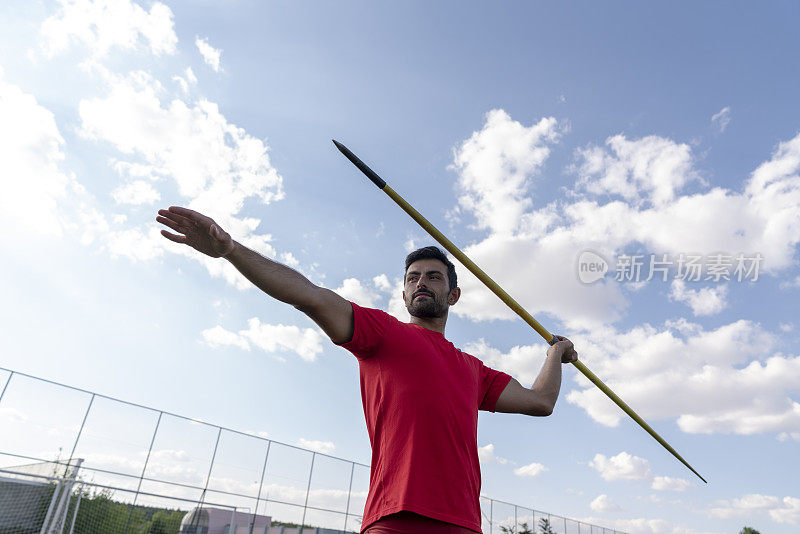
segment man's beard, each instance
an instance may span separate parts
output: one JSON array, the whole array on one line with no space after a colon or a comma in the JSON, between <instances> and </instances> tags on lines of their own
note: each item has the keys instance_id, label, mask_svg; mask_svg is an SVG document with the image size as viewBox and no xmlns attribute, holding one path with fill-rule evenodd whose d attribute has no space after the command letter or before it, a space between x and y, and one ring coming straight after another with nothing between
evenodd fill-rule
<instances>
[{"instance_id":1,"label":"man's beard","mask_svg":"<svg viewBox=\"0 0 800 534\"><path fill-rule=\"evenodd\" d=\"M405 304L410 315L419 318L439 318L444 317L447 313L448 307L445 299L439 300L431 291L419 291L414 294L410 303ZM415 297L422 293L427 294L429 298L418 299Z\"/></svg>"}]
</instances>

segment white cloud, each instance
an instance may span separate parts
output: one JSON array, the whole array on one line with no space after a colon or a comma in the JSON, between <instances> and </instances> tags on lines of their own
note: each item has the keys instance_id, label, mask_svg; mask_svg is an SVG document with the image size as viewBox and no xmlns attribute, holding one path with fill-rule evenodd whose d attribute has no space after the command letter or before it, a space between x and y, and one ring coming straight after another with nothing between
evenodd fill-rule
<instances>
[{"instance_id":1,"label":"white cloud","mask_svg":"<svg viewBox=\"0 0 800 534\"><path fill-rule=\"evenodd\" d=\"M742 320L707 331L698 325L684 320L666 323L662 330L645 324L625 332L611 328L599 329L587 334L572 336L582 358L598 376L646 420L676 417L681 430L692 433L713 433L718 432L746 434L800 430L800 405L792 398L800 382L800 358L775 353L776 338L757 324ZM624 414L580 374L575 376L582 389L568 392L568 401L582 407L594 420L610 426L617 425ZM664 403L663 398L671 398L670 403Z\"/></svg>"},{"instance_id":2,"label":"white cloud","mask_svg":"<svg viewBox=\"0 0 800 534\"><path fill-rule=\"evenodd\" d=\"M680 253L762 255L759 273L775 274L793 264L800 237L800 150L800 135L779 145L772 157L753 172L740 192L718 187L709 189L694 167L694 158L690 147L656 135L634 140L621 135L610 137L605 146L590 146L577 151L577 183L566 192L568 201L554 201L538 208L532 207L527 186L514 165L505 165L505 155L487 150L463 150L483 138L478 131L455 154L453 167L460 173L456 186L460 212L473 211L479 226L488 230L490 234L464 251L532 314L551 313L571 328L616 321L628 304L618 284L609 280L587 286L579 283L573 265L581 251L589 249L609 258L633 245L677 259ZM452 311L473 320L512 319L510 310L469 274L463 274L462 300ZM528 146L527 156L520 154L514 158L542 162L542 146ZM485 167L492 184L500 184L491 195L481 196ZM689 184L697 186L699 192L684 193ZM504 124L510 121L504 113L496 112ZM470 159L464 160L466 154L474 154L475 168ZM474 199L461 206L461 198Z\"/></svg>"},{"instance_id":3,"label":"white cloud","mask_svg":"<svg viewBox=\"0 0 800 534\"><path fill-rule=\"evenodd\" d=\"M136 181L125 184L118 187L112 192L112 196L117 203L137 205L146 204L151 204L161 199L159 192L148 183L142 180L136 180Z\"/></svg>"},{"instance_id":4,"label":"white cloud","mask_svg":"<svg viewBox=\"0 0 800 534\"><path fill-rule=\"evenodd\" d=\"M190 85L193 85L197 83L197 79L190 66L184 71L184 76L180 76L176 75L171 78L175 81L178 82L184 94L188 94L190 90Z\"/></svg>"},{"instance_id":5,"label":"white cloud","mask_svg":"<svg viewBox=\"0 0 800 534\"><path fill-rule=\"evenodd\" d=\"M672 282L669 296L671 300L685 303L691 308L694 315L698 316L711 315L722 311L727 305L728 286L721 285L714 287L705 287L698 289L688 289L686 284L683 280L677 279Z\"/></svg>"},{"instance_id":6,"label":"white cloud","mask_svg":"<svg viewBox=\"0 0 800 534\"><path fill-rule=\"evenodd\" d=\"M276 253L270 243L271 235L255 233L260 221L254 218L238 216L246 199L255 198L265 205L283 198L282 179L270 163L267 144L226 121L215 104L202 99L192 107L177 98L163 106L159 97L163 90L160 83L147 73L139 71L124 77L115 76L98 67L108 86L107 96L81 100L79 107L82 135L94 140L111 143L121 154L113 166L122 176L139 177L151 180L174 179L180 195L188 199L187 206L213 218L242 244L268 257L274 257ZM158 233L142 232L143 237L159 242L156 247L199 260L213 276L221 276L241 289L250 288L251 284L231 264L209 258L188 248L166 243Z\"/></svg>"},{"instance_id":7,"label":"white cloud","mask_svg":"<svg viewBox=\"0 0 800 534\"><path fill-rule=\"evenodd\" d=\"M542 464L534 462L524 466L514 469L514 474L518 476L525 477L529 477L534 478L538 476L549 469Z\"/></svg>"},{"instance_id":8,"label":"white cloud","mask_svg":"<svg viewBox=\"0 0 800 534\"><path fill-rule=\"evenodd\" d=\"M774 496L759 494L748 494L730 501L726 500L719 501L709 511L710 516L724 519L738 517L752 517L755 513L768 514L773 521L783 524L800 524L800 499L789 496L782 498Z\"/></svg>"},{"instance_id":9,"label":"white cloud","mask_svg":"<svg viewBox=\"0 0 800 534\"><path fill-rule=\"evenodd\" d=\"M177 37L174 31L173 15L169 7L160 2L153 3L148 12L137 3L126 0L60 0L61 6L59 13L46 19L41 25L42 49L47 57L51 57L67 49L71 43L76 42L87 46L94 57L104 57L113 48L128 50L135 49L145 40L149 49L154 55L171 54L176 50Z\"/></svg>"},{"instance_id":10,"label":"white cloud","mask_svg":"<svg viewBox=\"0 0 800 534\"><path fill-rule=\"evenodd\" d=\"M236 333L229 331L218 325L202 332L204 342L212 348L223 346L236 346L245 350L249 350L251 344L268 353L289 352L294 352L306 361L315 361L322 350L323 335L317 330L310 328L302 329L296 326L263 324L258 318L251 318L248 322L248 329Z\"/></svg>"},{"instance_id":11,"label":"white cloud","mask_svg":"<svg viewBox=\"0 0 800 534\"><path fill-rule=\"evenodd\" d=\"M322 342L324 338L319 330L310 328L302 329L294 326L262 324L257 318L252 318L248 321L249 329L243 333L251 343L267 352L286 351L294 352L307 361L315 361L317 357L322 351Z\"/></svg>"},{"instance_id":12,"label":"white cloud","mask_svg":"<svg viewBox=\"0 0 800 534\"><path fill-rule=\"evenodd\" d=\"M579 186L596 195L607 195L618 196L635 205L641 205L646 202L655 206L662 206L672 201L679 190L688 183L699 178L692 168L691 148L685 144L677 144L670 140L656 136L650 136L635 140L629 140L623 135L617 135L606 139L607 151L594 145L578 151L579 156L583 161L577 171L580 177Z\"/></svg>"},{"instance_id":13,"label":"white cloud","mask_svg":"<svg viewBox=\"0 0 800 534\"><path fill-rule=\"evenodd\" d=\"M14 423L23 423L28 424L29 420L29 417L26 413L14 408L4 406L0 408L0 417Z\"/></svg>"},{"instance_id":14,"label":"white cloud","mask_svg":"<svg viewBox=\"0 0 800 534\"><path fill-rule=\"evenodd\" d=\"M792 331L793 329L793 323L789 322L785 322L784 324L783 322L779 324L779 326L780 330L787 333Z\"/></svg>"},{"instance_id":15,"label":"white cloud","mask_svg":"<svg viewBox=\"0 0 800 534\"><path fill-rule=\"evenodd\" d=\"M603 479L607 481L624 480L650 480L651 475L649 462L645 459L633 456L624 451L613 457L607 457L601 454L597 453L589 465L597 471Z\"/></svg>"},{"instance_id":16,"label":"white cloud","mask_svg":"<svg viewBox=\"0 0 800 534\"><path fill-rule=\"evenodd\" d=\"M609 497L605 494L601 494L590 503L590 508L594 511L600 513L604 513L620 511L623 509L617 504Z\"/></svg>"},{"instance_id":17,"label":"white cloud","mask_svg":"<svg viewBox=\"0 0 800 534\"><path fill-rule=\"evenodd\" d=\"M348 278L343 281L341 286L333 290L335 292L346 299L352 301L361 306L371 308L375 308L378 302L379 296L377 292L361 284L360 280L353 278Z\"/></svg>"},{"instance_id":18,"label":"white cloud","mask_svg":"<svg viewBox=\"0 0 800 534\"><path fill-rule=\"evenodd\" d=\"M604 525L608 529L612 528L618 531L626 532L630 534L700 534L696 530L673 524L672 522L662 519L635 518L623 519L611 519L603 518L587 517L582 520L587 523Z\"/></svg>"},{"instance_id":19,"label":"white cloud","mask_svg":"<svg viewBox=\"0 0 800 534\"><path fill-rule=\"evenodd\" d=\"M720 133L724 132L730 122L731 118L731 112L730 107L726 106L718 112L711 117L711 121L714 126L719 129Z\"/></svg>"},{"instance_id":20,"label":"white cloud","mask_svg":"<svg viewBox=\"0 0 800 534\"><path fill-rule=\"evenodd\" d=\"M651 488L655 490L684 491L692 486L688 480L680 478L673 478L666 476L655 476L651 485Z\"/></svg>"},{"instance_id":21,"label":"white cloud","mask_svg":"<svg viewBox=\"0 0 800 534\"><path fill-rule=\"evenodd\" d=\"M198 80L191 67L187 67L185 71L185 77L188 82L192 84L196 84Z\"/></svg>"},{"instance_id":22,"label":"white cloud","mask_svg":"<svg viewBox=\"0 0 800 534\"><path fill-rule=\"evenodd\" d=\"M169 176L175 179L181 195L195 199L194 204L220 206L215 211L227 214L238 213L245 199L251 196L258 197L265 205L283 197L281 178L270 164L265 143L248 135L244 130L228 123L220 113L217 105L202 99L192 108L176 98L163 108L158 95L163 91L160 83L147 73L139 71L123 78L113 76L108 79L109 91L107 97L82 100L79 106L83 134L90 139L112 143L121 153L145 160L135 162L147 167L153 176Z\"/></svg>"},{"instance_id":23,"label":"white cloud","mask_svg":"<svg viewBox=\"0 0 800 534\"><path fill-rule=\"evenodd\" d=\"M800 356L793 357L776 353L777 338L757 323L741 320L708 331L698 324L682 319L668 322L659 328L646 324L634 327L627 331L604 327L576 332L570 336L576 346L582 361L641 416L650 423L657 419L676 418L681 430L692 433L729 433L748 434L770 432L800 432L800 408L794 399L800 383ZM465 351L478 357L491 367L504 370L525 385L533 384L540 370L547 348L544 344L517 346L503 352L481 339L464 345ZM592 419L608 426L616 426L626 415L597 388L580 374L575 373L575 382L579 387L565 393L567 401L583 408Z\"/></svg>"},{"instance_id":24,"label":"white cloud","mask_svg":"<svg viewBox=\"0 0 800 534\"><path fill-rule=\"evenodd\" d=\"M61 235L62 223L58 208L59 202L67 196L74 178L61 171L60 166L65 157L63 150L64 140L61 136L52 113L40 105L32 95L24 93L19 87L0 80L0 179L3 184L3 193L0 197L0 217L7 222L25 220L25 225L29 230L57 236ZM34 206L36 214L35 218L28 215Z\"/></svg>"},{"instance_id":25,"label":"white cloud","mask_svg":"<svg viewBox=\"0 0 800 534\"><path fill-rule=\"evenodd\" d=\"M392 291L392 285L389 280L387 274L381 274L373 278L373 283L378 290L388 293Z\"/></svg>"},{"instance_id":26,"label":"white cloud","mask_svg":"<svg viewBox=\"0 0 800 534\"><path fill-rule=\"evenodd\" d=\"M560 135L556 120L552 117L543 119L533 126L526 127L514 120L503 110L496 109L487 113L484 127L461 144L455 152L452 168L458 172L459 203L462 208L473 213L478 221L477 228L485 228L497 233L508 233L513 231L524 212L533 204L527 194L530 186L530 178L539 172L550 152L548 145L556 141Z\"/></svg>"},{"instance_id":27,"label":"white cloud","mask_svg":"<svg viewBox=\"0 0 800 534\"><path fill-rule=\"evenodd\" d=\"M750 515L753 511L766 511L780 504L780 500L778 497L756 494L749 494L731 501L718 501L715 507L710 509L709 513L712 517L725 518L737 517Z\"/></svg>"},{"instance_id":28,"label":"white cloud","mask_svg":"<svg viewBox=\"0 0 800 534\"><path fill-rule=\"evenodd\" d=\"M219 72L221 68L220 65L221 50L213 48L208 42L207 38L196 37L195 43L206 64L208 64L215 72Z\"/></svg>"},{"instance_id":29,"label":"white cloud","mask_svg":"<svg viewBox=\"0 0 800 534\"><path fill-rule=\"evenodd\" d=\"M614 321L619 318L627 302L619 286L608 282L599 282L588 286L581 283L577 277L573 264L583 247L565 233L541 239L493 235L479 243L464 248L464 253L475 262L535 317L548 313L557 316L570 327ZM456 315L474 320L511 319L517 316L492 293L471 273L460 267L458 271L462 297L451 310Z\"/></svg>"},{"instance_id":30,"label":"white cloud","mask_svg":"<svg viewBox=\"0 0 800 534\"><path fill-rule=\"evenodd\" d=\"M286 252L281 254L281 261L288 266L294 269L298 269L300 265L299 260L290 252Z\"/></svg>"},{"instance_id":31,"label":"white cloud","mask_svg":"<svg viewBox=\"0 0 800 534\"><path fill-rule=\"evenodd\" d=\"M779 441L783 442L791 440L798 442L800 442L800 431L796 432L782 432L776 437Z\"/></svg>"},{"instance_id":32,"label":"white cloud","mask_svg":"<svg viewBox=\"0 0 800 534\"><path fill-rule=\"evenodd\" d=\"M698 415L683 415L678 418L678 424L684 432L709 434L714 433L726 433L753 434L780 430L784 428L800 428L800 403L786 399L788 406L782 403L777 406L755 406L751 409L743 409L722 414ZM783 368L796 375L800 359L799 357L790 368L781 361L774 361L774 365L762 366L756 362L745 370L757 380L776 378L774 373L781 373ZM772 410L777 413L768 413Z\"/></svg>"},{"instance_id":33,"label":"white cloud","mask_svg":"<svg viewBox=\"0 0 800 534\"><path fill-rule=\"evenodd\" d=\"M507 373L511 374L527 387L533 384L540 371L546 355L547 345L543 344L528 346L514 346L507 353L503 353L499 350L490 346L487 341L482 338L475 342L468 343L463 347L466 352L479 358L491 367L504 369Z\"/></svg>"},{"instance_id":34,"label":"white cloud","mask_svg":"<svg viewBox=\"0 0 800 534\"><path fill-rule=\"evenodd\" d=\"M402 297L403 284L401 277L390 279L385 273L372 278L371 283L363 283L356 279L346 279L339 288L333 289L336 293L363 306L382 309L399 320L406 322L410 319Z\"/></svg>"},{"instance_id":35,"label":"white cloud","mask_svg":"<svg viewBox=\"0 0 800 534\"><path fill-rule=\"evenodd\" d=\"M109 226L105 218L97 209L95 200L78 181L74 175L61 169L66 156L64 149L65 142L60 133L53 113L39 104L33 95L25 93L17 86L5 82L0 71L0 182L4 190L0 198L0 222L16 230L6 233L6 239L29 242L32 237L60 237L66 234L87 245L107 231Z\"/></svg>"},{"instance_id":36,"label":"white cloud","mask_svg":"<svg viewBox=\"0 0 800 534\"><path fill-rule=\"evenodd\" d=\"M151 227L149 229L133 228L110 230L105 237L105 243L109 255L113 258L124 257L130 260L146 262L162 256L166 245L160 237L157 228Z\"/></svg>"},{"instance_id":37,"label":"white cloud","mask_svg":"<svg viewBox=\"0 0 800 534\"><path fill-rule=\"evenodd\" d=\"M335 450L335 446L333 442L327 441L310 440L303 438L299 438L298 445L304 448L318 452L331 455Z\"/></svg>"},{"instance_id":38,"label":"white cloud","mask_svg":"<svg viewBox=\"0 0 800 534\"><path fill-rule=\"evenodd\" d=\"M494 451L494 444L488 444L482 447L478 447L478 451L479 461L482 463L491 463L495 462L501 464L505 464L509 462L508 459L497 456Z\"/></svg>"},{"instance_id":39,"label":"white cloud","mask_svg":"<svg viewBox=\"0 0 800 534\"><path fill-rule=\"evenodd\" d=\"M775 522L783 524L800 524L800 498L788 497L784 497L782 501L782 506L774 508L769 511L770 516Z\"/></svg>"},{"instance_id":40,"label":"white cloud","mask_svg":"<svg viewBox=\"0 0 800 534\"><path fill-rule=\"evenodd\" d=\"M215 348L223 346L236 346L244 350L250 350L250 346L244 336L227 330L218 325L210 329L204 330L202 334L204 340L210 347Z\"/></svg>"}]
</instances>

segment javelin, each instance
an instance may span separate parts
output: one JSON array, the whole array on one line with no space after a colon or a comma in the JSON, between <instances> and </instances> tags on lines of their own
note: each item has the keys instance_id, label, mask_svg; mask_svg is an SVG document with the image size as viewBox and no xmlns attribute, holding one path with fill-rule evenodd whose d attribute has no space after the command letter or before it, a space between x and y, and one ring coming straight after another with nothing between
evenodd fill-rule
<instances>
[{"instance_id":1,"label":"javelin","mask_svg":"<svg viewBox=\"0 0 800 534\"><path fill-rule=\"evenodd\" d=\"M414 220L482 282L508 306L537 332L551 345L558 340L537 321L519 304L445 236L397 193L378 175L364 163L347 148L336 140L332 140L339 150L380 189L399 205ZM575 367L668 451L705 483L708 482L690 465L675 450L620 398L580 361L572 362Z\"/></svg>"}]
</instances>

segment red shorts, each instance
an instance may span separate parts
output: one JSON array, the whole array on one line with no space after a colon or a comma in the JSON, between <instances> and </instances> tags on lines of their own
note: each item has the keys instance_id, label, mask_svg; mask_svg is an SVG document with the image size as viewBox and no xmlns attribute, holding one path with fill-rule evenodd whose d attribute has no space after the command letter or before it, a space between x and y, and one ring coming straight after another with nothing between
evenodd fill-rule
<instances>
[{"instance_id":1,"label":"red shorts","mask_svg":"<svg viewBox=\"0 0 800 534\"><path fill-rule=\"evenodd\" d=\"M408 511L402 511L397 513L385 516L370 525L363 534L477 534L474 531L461 526L427 517Z\"/></svg>"}]
</instances>

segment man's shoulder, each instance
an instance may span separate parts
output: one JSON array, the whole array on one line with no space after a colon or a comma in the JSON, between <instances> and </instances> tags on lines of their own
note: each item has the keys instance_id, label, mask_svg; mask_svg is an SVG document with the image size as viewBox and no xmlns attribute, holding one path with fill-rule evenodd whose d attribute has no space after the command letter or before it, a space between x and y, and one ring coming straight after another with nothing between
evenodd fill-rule
<instances>
[{"instance_id":1,"label":"man's shoulder","mask_svg":"<svg viewBox=\"0 0 800 534\"><path fill-rule=\"evenodd\" d=\"M400 321L394 316L383 310L360 305L352 301L351 302L355 311L368 315L390 322L405 324Z\"/></svg>"}]
</instances>

